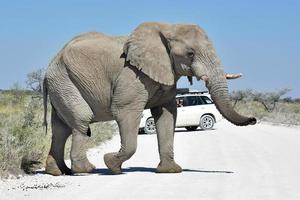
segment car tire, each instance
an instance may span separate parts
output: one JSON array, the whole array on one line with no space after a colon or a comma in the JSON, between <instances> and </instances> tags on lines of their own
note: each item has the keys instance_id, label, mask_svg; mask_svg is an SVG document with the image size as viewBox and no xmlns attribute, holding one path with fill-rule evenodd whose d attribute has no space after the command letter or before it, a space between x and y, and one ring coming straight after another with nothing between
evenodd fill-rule
<instances>
[{"instance_id":1,"label":"car tire","mask_svg":"<svg viewBox=\"0 0 300 200\"><path fill-rule=\"evenodd\" d=\"M156 133L156 129L155 125L154 118L151 117L146 120L144 130L145 134L154 134Z\"/></svg>"},{"instance_id":2,"label":"car tire","mask_svg":"<svg viewBox=\"0 0 300 200\"><path fill-rule=\"evenodd\" d=\"M215 121L213 117L213 116L206 114L207 115L203 115L200 120L200 128L204 130L208 130L213 128Z\"/></svg>"},{"instance_id":3,"label":"car tire","mask_svg":"<svg viewBox=\"0 0 300 200\"><path fill-rule=\"evenodd\" d=\"M189 126L185 127L187 131L193 131L197 130L198 126Z\"/></svg>"},{"instance_id":4,"label":"car tire","mask_svg":"<svg viewBox=\"0 0 300 200\"><path fill-rule=\"evenodd\" d=\"M138 134L145 134L144 129L145 128L139 128Z\"/></svg>"}]
</instances>

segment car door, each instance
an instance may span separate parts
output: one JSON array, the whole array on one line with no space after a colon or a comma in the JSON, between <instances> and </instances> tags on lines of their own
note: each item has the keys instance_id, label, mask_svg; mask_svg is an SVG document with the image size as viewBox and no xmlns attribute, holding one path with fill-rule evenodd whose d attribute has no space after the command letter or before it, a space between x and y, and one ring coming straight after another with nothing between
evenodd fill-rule
<instances>
[{"instance_id":1,"label":"car door","mask_svg":"<svg viewBox=\"0 0 300 200\"><path fill-rule=\"evenodd\" d=\"M223 118L219 111L217 109L215 105L211 99L209 98L211 97L205 96L201 96L201 98L205 105L205 113L209 113L214 116L215 122L217 122L221 120Z\"/></svg>"},{"instance_id":2,"label":"car door","mask_svg":"<svg viewBox=\"0 0 300 200\"><path fill-rule=\"evenodd\" d=\"M183 97L183 107L178 107L177 110L177 121L176 125L177 127L192 126L198 126L199 122L201 116L199 112L201 109L202 100L198 97L200 96L192 95L194 96L187 96Z\"/></svg>"},{"instance_id":3,"label":"car door","mask_svg":"<svg viewBox=\"0 0 300 200\"><path fill-rule=\"evenodd\" d=\"M184 102L184 97L178 97L176 98L177 104L177 112L176 127L180 127L184 126L186 120L185 119L185 109L184 104L183 100Z\"/></svg>"}]
</instances>

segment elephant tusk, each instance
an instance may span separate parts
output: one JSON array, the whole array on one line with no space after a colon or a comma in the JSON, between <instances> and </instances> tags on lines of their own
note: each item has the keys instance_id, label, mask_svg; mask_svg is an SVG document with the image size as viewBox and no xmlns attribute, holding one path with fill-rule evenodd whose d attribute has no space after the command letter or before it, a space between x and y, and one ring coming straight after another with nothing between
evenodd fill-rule
<instances>
[{"instance_id":1,"label":"elephant tusk","mask_svg":"<svg viewBox=\"0 0 300 200\"><path fill-rule=\"evenodd\" d=\"M241 77L243 75L240 73L238 74L225 74L225 78L228 79L236 79Z\"/></svg>"}]
</instances>

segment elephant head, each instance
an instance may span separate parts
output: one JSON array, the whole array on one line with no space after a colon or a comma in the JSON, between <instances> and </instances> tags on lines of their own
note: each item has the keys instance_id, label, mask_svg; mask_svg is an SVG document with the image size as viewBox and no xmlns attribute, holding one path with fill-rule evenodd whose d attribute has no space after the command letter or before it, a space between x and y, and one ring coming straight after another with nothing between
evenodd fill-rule
<instances>
[{"instance_id":1,"label":"elephant head","mask_svg":"<svg viewBox=\"0 0 300 200\"><path fill-rule=\"evenodd\" d=\"M199 80L204 80L214 102L217 108L226 119L236 125L241 125L256 124L256 119L251 117L246 117L239 114L232 107L228 93L228 88L224 71L220 61L211 42L204 31L198 25L177 24L143 23L130 36L124 46L124 52L126 56L126 61L140 70L155 81L165 85L174 85L181 76L186 76L190 77L194 76Z\"/></svg>"}]
</instances>

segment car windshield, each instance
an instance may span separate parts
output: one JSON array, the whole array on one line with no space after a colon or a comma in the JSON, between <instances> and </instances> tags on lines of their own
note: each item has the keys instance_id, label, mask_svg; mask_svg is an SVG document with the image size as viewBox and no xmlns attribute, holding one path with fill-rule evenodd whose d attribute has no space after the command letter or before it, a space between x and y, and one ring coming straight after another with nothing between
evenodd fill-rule
<instances>
[{"instance_id":1,"label":"car windshield","mask_svg":"<svg viewBox=\"0 0 300 200\"><path fill-rule=\"evenodd\" d=\"M205 105L206 104L212 104L213 102L209 97L205 96L201 96L201 98Z\"/></svg>"}]
</instances>

